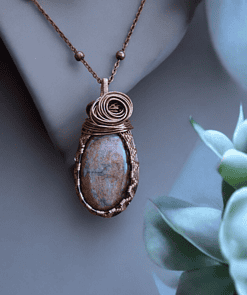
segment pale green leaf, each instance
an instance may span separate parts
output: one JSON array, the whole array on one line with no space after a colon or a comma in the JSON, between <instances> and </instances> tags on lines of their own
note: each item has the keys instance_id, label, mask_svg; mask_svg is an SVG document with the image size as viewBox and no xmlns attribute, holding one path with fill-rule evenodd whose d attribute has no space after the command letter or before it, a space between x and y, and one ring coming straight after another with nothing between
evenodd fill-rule
<instances>
[{"instance_id":1,"label":"pale green leaf","mask_svg":"<svg viewBox=\"0 0 247 295\"><path fill-rule=\"evenodd\" d=\"M219 240L221 248L223 254L226 258L230 267L230 272L231 276L234 280L237 291L239 295L247 294L247 187L243 187L233 193L227 204L222 222L219 233Z\"/></svg>"},{"instance_id":2,"label":"pale green leaf","mask_svg":"<svg viewBox=\"0 0 247 295\"><path fill-rule=\"evenodd\" d=\"M205 129L195 121L192 117L191 115L190 118L190 122L192 126L202 140L203 140Z\"/></svg>"},{"instance_id":3,"label":"pale green leaf","mask_svg":"<svg viewBox=\"0 0 247 295\"><path fill-rule=\"evenodd\" d=\"M234 193L235 189L227 182L223 179L222 181L222 185L221 189L222 189L223 207L224 205L223 209L222 216L223 218L225 208L228 201L233 193Z\"/></svg>"},{"instance_id":4,"label":"pale green leaf","mask_svg":"<svg viewBox=\"0 0 247 295\"><path fill-rule=\"evenodd\" d=\"M241 102L240 104L239 116L238 119L237 124L235 128L235 130L233 136L233 142L234 144L234 140L235 134L239 127L244 121L244 116L242 104Z\"/></svg>"},{"instance_id":5,"label":"pale green leaf","mask_svg":"<svg viewBox=\"0 0 247 295\"><path fill-rule=\"evenodd\" d=\"M221 219L221 211L217 209L205 207L188 207L180 206L178 199L167 197L165 197L162 201L154 199L153 202L159 211L161 215L164 220L173 230L179 234L199 250L206 255L219 262L225 263L225 260L220 251L218 240L218 233L220 225ZM174 207L171 207L171 202L170 198L174 200Z\"/></svg>"},{"instance_id":6,"label":"pale green leaf","mask_svg":"<svg viewBox=\"0 0 247 295\"><path fill-rule=\"evenodd\" d=\"M247 153L247 120L243 120L245 121L241 123L235 131L234 133L233 140L234 145L235 149L236 149L245 153Z\"/></svg>"},{"instance_id":7,"label":"pale green leaf","mask_svg":"<svg viewBox=\"0 0 247 295\"><path fill-rule=\"evenodd\" d=\"M224 216L220 227L219 236L220 246L223 254L229 262L232 259L240 259L247 258L247 187L243 187L233 193L226 206Z\"/></svg>"},{"instance_id":8,"label":"pale green leaf","mask_svg":"<svg viewBox=\"0 0 247 295\"><path fill-rule=\"evenodd\" d=\"M231 260L229 269L231 277L233 278L235 285L236 291L237 289L237 294L242 295L246 295L247 293L247 259L243 259L237 260L239 259L235 259Z\"/></svg>"},{"instance_id":9,"label":"pale green leaf","mask_svg":"<svg viewBox=\"0 0 247 295\"><path fill-rule=\"evenodd\" d=\"M172 229L163 219L157 209L152 206L147 206L147 208L144 217L144 240L146 251L153 262L162 267L173 270L186 270L218 264L218 262L203 253L182 236ZM173 198L165 197L160 197L156 199L156 203L165 204L167 208L174 209L184 207L184 208L194 206L187 202Z\"/></svg>"},{"instance_id":10,"label":"pale green leaf","mask_svg":"<svg viewBox=\"0 0 247 295\"><path fill-rule=\"evenodd\" d=\"M244 186L247 186L247 155L241 152L234 149L230 149L224 154L221 162L219 166L218 170L221 175L230 185L236 189L240 188Z\"/></svg>"},{"instance_id":11,"label":"pale green leaf","mask_svg":"<svg viewBox=\"0 0 247 295\"><path fill-rule=\"evenodd\" d=\"M197 123L191 117L190 121L193 127L198 134L199 136L206 145L220 158L222 158L223 154L228 150L234 148L234 146L230 139L225 135L222 133L218 131L212 130L205 130Z\"/></svg>"}]
</instances>

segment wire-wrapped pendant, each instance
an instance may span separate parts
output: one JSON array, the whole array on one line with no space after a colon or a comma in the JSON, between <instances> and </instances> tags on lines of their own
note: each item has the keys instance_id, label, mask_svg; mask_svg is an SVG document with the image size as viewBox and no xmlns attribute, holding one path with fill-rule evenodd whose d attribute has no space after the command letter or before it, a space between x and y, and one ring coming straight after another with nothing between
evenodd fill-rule
<instances>
[{"instance_id":1,"label":"wire-wrapped pendant","mask_svg":"<svg viewBox=\"0 0 247 295\"><path fill-rule=\"evenodd\" d=\"M104 78L101 85L101 96L95 101L89 103L86 110L89 118L86 119L82 126L81 135L77 152L76 151L74 174L76 192L83 205L93 214L104 217L109 218L118 214L125 210L133 198L137 189L139 178L139 164L136 149L131 131L133 127L128 119L131 115L133 111L133 104L129 97L124 93L113 91L108 93L108 79Z\"/></svg>"}]
</instances>

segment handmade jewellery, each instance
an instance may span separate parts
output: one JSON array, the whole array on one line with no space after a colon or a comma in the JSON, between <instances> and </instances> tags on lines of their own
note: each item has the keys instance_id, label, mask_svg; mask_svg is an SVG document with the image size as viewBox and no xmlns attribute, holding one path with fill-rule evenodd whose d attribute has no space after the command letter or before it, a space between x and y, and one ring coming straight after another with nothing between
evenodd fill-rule
<instances>
[{"instance_id":1,"label":"handmade jewellery","mask_svg":"<svg viewBox=\"0 0 247 295\"><path fill-rule=\"evenodd\" d=\"M133 111L133 105L131 100L126 94L115 91L108 91L108 85L113 81L121 60L125 59L125 50L128 44L146 0L142 0L135 18L121 50L116 53L116 61L110 77L101 79L92 69L86 61L84 53L76 49L65 36L40 5L37 0L31 0L51 24L74 53L75 59L81 61L101 86L100 97L88 104L86 110L88 117L82 125L81 134L78 147L75 158L74 176L76 193L84 206L93 214L100 216L109 218L118 214L125 210L133 198L137 189L139 178L139 164L137 156L137 152L131 130L133 127L128 119L129 119Z\"/></svg>"}]
</instances>

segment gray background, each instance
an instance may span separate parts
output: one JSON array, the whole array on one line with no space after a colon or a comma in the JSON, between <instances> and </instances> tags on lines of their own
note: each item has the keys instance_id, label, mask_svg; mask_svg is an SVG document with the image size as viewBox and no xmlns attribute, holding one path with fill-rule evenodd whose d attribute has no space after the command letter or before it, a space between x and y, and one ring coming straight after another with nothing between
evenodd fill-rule
<instances>
[{"instance_id":1,"label":"gray background","mask_svg":"<svg viewBox=\"0 0 247 295\"><path fill-rule=\"evenodd\" d=\"M0 122L1 126L0 159L1 164L0 249L0 288L2 294L45 294L49 295L78 294L92 295L97 294L159 294L150 273L155 272L167 279L170 274L156 267L147 256L142 239L143 225L143 214L148 198L166 194L218 208L222 206L219 187L220 178L215 171L217 158L198 141L198 137L189 124L189 114L205 128L219 130L231 138L237 121L240 100L247 111L246 93L237 86L221 66L213 50L208 32L203 2L199 7L189 29L181 43L167 59L133 88L127 95L134 98L134 112L132 116L133 132L140 163L140 180L136 196L126 211L111 219L105 219L91 215L79 202L75 193L72 174L61 155L54 147L29 93L3 44L1 44L0 75ZM175 294L175 289L167 289L167 294ZM197 140L197 145L192 158L188 158L195 146Z\"/></svg>"},{"instance_id":2,"label":"gray background","mask_svg":"<svg viewBox=\"0 0 247 295\"><path fill-rule=\"evenodd\" d=\"M0 31L4 42L38 110L47 131L52 141L62 154L67 164L72 166L75 150L77 149L81 126L86 117L85 109L87 104L98 97L100 92L100 86L97 82L82 64L74 59L73 53L47 20L40 12L32 1L22 0L1 0L1 6ZM116 59L115 54L122 46L140 4L140 0L127 0L123 1L115 0L100 1L73 0L73 2L66 0L39 0L41 4L54 21L77 49L85 52L86 60L100 77L109 77ZM126 58L121 64L113 81L108 90L116 90L126 93L151 72L174 50L184 35L188 26L188 19L191 14L192 0L181 1L173 0L147 0L126 51ZM132 98L134 104L137 99L142 99L138 92Z\"/></svg>"}]
</instances>

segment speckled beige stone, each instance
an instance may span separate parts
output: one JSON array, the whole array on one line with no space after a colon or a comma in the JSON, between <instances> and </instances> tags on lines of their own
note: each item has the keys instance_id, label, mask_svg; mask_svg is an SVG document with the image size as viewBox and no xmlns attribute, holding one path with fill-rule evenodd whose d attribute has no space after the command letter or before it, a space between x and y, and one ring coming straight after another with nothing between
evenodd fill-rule
<instances>
[{"instance_id":1,"label":"speckled beige stone","mask_svg":"<svg viewBox=\"0 0 247 295\"><path fill-rule=\"evenodd\" d=\"M124 148L123 142L117 134L111 134L113 135L92 136L88 142L85 148L81 163L81 189L86 202L90 204L95 210L108 210L116 206L124 197L129 181L129 174L128 153Z\"/></svg>"}]
</instances>

